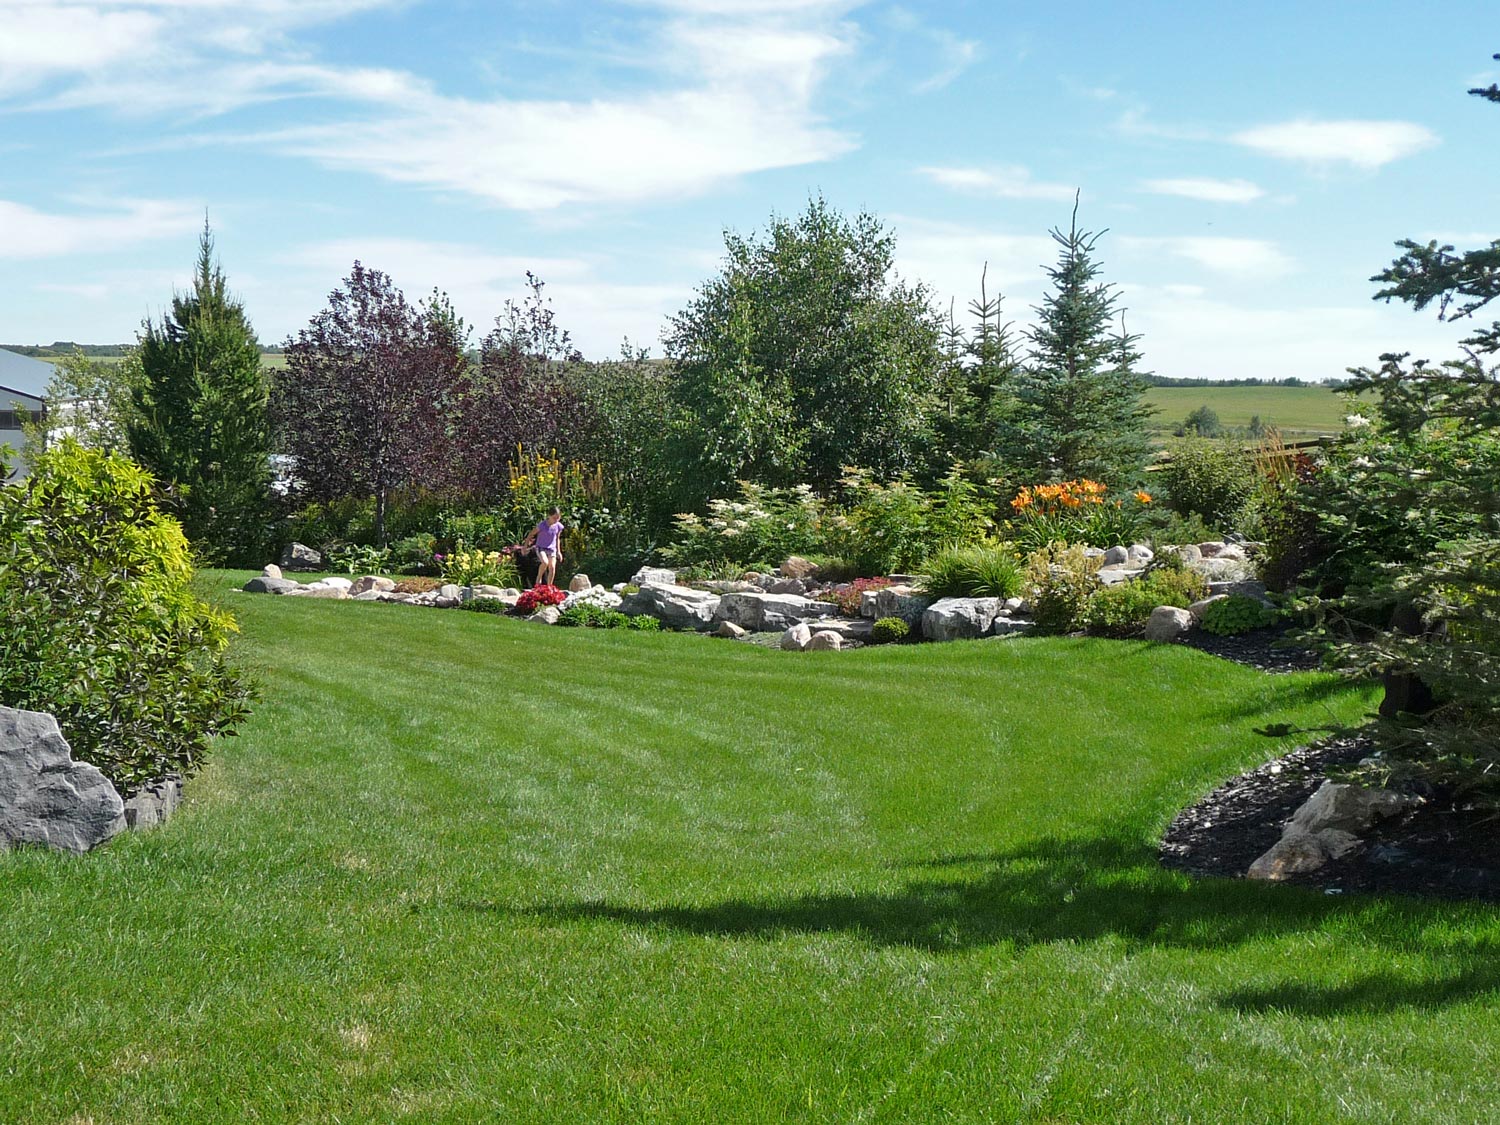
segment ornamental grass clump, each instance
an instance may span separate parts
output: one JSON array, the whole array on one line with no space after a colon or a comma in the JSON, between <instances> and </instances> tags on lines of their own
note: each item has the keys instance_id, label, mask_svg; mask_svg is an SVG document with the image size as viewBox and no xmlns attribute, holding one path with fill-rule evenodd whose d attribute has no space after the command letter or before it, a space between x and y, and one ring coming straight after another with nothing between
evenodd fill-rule
<instances>
[{"instance_id":1,"label":"ornamental grass clump","mask_svg":"<svg viewBox=\"0 0 1500 1125\"><path fill-rule=\"evenodd\" d=\"M1009 598L1019 595L1024 584L1025 566L1007 546L983 546L949 547L932 557L925 565L925 574L920 584L921 591L935 597L988 597Z\"/></svg>"},{"instance_id":2,"label":"ornamental grass clump","mask_svg":"<svg viewBox=\"0 0 1500 1125\"><path fill-rule=\"evenodd\" d=\"M236 627L232 616L193 595L191 553L180 523L158 510L152 476L123 455L87 448L68 438L30 456L33 471L25 481L0 492L0 705L53 713L76 758L96 765L123 793L168 774L191 775L204 762L215 736L231 734L248 713L250 689L225 660L225 649Z\"/></svg>"}]
</instances>

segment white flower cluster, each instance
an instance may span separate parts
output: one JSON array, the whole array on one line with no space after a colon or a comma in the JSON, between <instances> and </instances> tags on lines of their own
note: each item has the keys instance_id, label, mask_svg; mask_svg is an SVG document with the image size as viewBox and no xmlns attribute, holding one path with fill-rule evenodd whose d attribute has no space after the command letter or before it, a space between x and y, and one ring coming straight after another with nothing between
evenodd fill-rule
<instances>
[{"instance_id":1,"label":"white flower cluster","mask_svg":"<svg viewBox=\"0 0 1500 1125\"><path fill-rule=\"evenodd\" d=\"M566 609L576 605L585 604L597 606L606 609L617 609L623 601L621 597L602 586L596 585L587 590L571 593L566 598L562 604L562 608Z\"/></svg>"}]
</instances>

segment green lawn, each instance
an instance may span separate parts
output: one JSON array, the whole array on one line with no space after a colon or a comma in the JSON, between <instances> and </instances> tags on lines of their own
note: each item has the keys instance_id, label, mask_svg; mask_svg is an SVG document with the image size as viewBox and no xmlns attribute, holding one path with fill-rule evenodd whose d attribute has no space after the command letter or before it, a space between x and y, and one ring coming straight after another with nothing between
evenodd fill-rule
<instances>
[{"instance_id":1,"label":"green lawn","mask_svg":"<svg viewBox=\"0 0 1500 1125\"><path fill-rule=\"evenodd\" d=\"M476 614L235 595L264 700L240 737L225 743L171 824L79 859L32 852L0 856L0 1121L6 1122L851 1122L1477 1122L1500 1105L1500 911L1486 907L1335 896L1236 882L1193 882L1156 867L1153 839L1179 805L1279 749L1251 728L1279 721L1315 726L1356 718L1370 701L1318 675L1273 677L1179 648L1074 640L979 642L794 655L697 637L554 629Z\"/></svg>"},{"instance_id":2,"label":"green lawn","mask_svg":"<svg viewBox=\"0 0 1500 1125\"><path fill-rule=\"evenodd\" d=\"M1348 407L1340 393L1326 387L1229 386L1225 387L1153 387L1147 390L1146 401L1158 411L1151 423L1157 433L1168 434L1196 408L1206 405L1212 408L1226 427L1245 427L1256 414L1267 425L1277 427L1288 441L1343 431Z\"/></svg>"}]
</instances>

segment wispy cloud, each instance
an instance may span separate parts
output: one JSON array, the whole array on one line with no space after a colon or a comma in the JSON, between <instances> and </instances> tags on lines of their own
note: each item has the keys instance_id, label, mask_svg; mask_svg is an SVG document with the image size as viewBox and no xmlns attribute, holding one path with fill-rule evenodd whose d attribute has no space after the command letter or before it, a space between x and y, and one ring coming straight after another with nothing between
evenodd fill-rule
<instances>
[{"instance_id":1,"label":"wispy cloud","mask_svg":"<svg viewBox=\"0 0 1500 1125\"><path fill-rule=\"evenodd\" d=\"M945 187L970 194L1017 199L1068 200L1073 198L1077 189L1073 185L1035 180L1029 170L1020 166L975 167L925 166L917 169L918 173Z\"/></svg>"},{"instance_id":2,"label":"wispy cloud","mask_svg":"<svg viewBox=\"0 0 1500 1125\"><path fill-rule=\"evenodd\" d=\"M1144 190L1151 193L1175 196L1209 202L1232 203L1249 203L1264 197L1265 191L1254 183L1243 179L1222 179L1198 177L1147 180L1143 185Z\"/></svg>"},{"instance_id":3,"label":"wispy cloud","mask_svg":"<svg viewBox=\"0 0 1500 1125\"><path fill-rule=\"evenodd\" d=\"M1429 129L1416 123L1392 120L1322 120L1300 119L1254 127L1237 133L1231 138L1237 144L1269 156L1316 165L1346 164L1365 170L1375 170L1386 164L1415 154L1439 144L1439 138Z\"/></svg>"},{"instance_id":4,"label":"wispy cloud","mask_svg":"<svg viewBox=\"0 0 1500 1125\"><path fill-rule=\"evenodd\" d=\"M1213 236L1186 236L1182 237L1125 237L1121 239L1121 247L1138 254L1160 255L1164 254L1190 261L1212 272L1233 277L1258 278L1283 275L1295 269L1295 262L1273 243L1259 239Z\"/></svg>"},{"instance_id":5,"label":"wispy cloud","mask_svg":"<svg viewBox=\"0 0 1500 1125\"><path fill-rule=\"evenodd\" d=\"M96 253L170 237L189 235L203 223L203 212L199 206L160 200L121 201L109 209L94 209L74 213L46 212L25 204L0 200L0 259L37 259L83 252Z\"/></svg>"},{"instance_id":6,"label":"wispy cloud","mask_svg":"<svg viewBox=\"0 0 1500 1125\"><path fill-rule=\"evenodd\" d=\"M934 74L915 85L912 90L917 93L929 93L943 88L951 84L982 57L982 46L977 40L964 39L948 31L939 30L932 33L940 54L941 62L940 67Z\"/></svg>"}]
</instances>

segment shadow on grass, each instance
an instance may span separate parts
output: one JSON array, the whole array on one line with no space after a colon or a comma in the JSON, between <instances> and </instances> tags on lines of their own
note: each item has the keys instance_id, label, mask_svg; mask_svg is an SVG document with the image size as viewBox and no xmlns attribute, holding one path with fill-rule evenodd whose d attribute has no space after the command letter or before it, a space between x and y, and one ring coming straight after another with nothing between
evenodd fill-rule
<instances>
[{"instance_id":1,"label":"shadow on grass","mask_svg":"<svg viewBox=\"0 0 1500 1125\"><path fill-rule=\"evenodd\" d=\"M1378 1013L1402 1009L1433 1010L1485 998L1491 1001L1500 996L1500 967L1491 962L1475 964L1438 979L1413 979L1387 973L1371 974L1352 982L1329 985L1288 980L1265 988L1236 990L1219 997L1219 1007L1247 1013L1268 1013L1279 1012L1308 1017L1322 1017L1353 1013Z\"/></svg>"},{"instance_id":2,"label":"shadow on grass","mask_svg":"<svg viewBox=\"0 0 1500 1125\"><path fill-rule=\"evenodd\" d=\"M1078 840L1047 839L1010 852L946 857L909 866L932 873L896 889L758 900L734 899L706 905L639 907L592 901L546 906L517 913L556 922L603 921L643 927L663 927L700 936L771 940L792 934L847 933L874 944L952 953L990 946L1021 948L1039 944L1116 939L1132 950L1162 948L1221 952L1244 943L1321 930L1359 934L1371 957L1386 958L1396 953L1431 959L1455 971L1431 985L1402 985L1398 978L1371 977L1363 983L1329 988L1290 982L1261 991L1230 994L1220 1001L1225 1007L1279 1009L1319 1016L1341 1011L1459 1003L1500 987L1499 944L1454 925L1451 940L1433 934L1433 921L1462 915L1468 907L1400 899L1337 898L1299 889L1227 880L1192 880L1160 868L1151 849L1104 837ZM970 868L943 879L940 870ZM468 909L495 910L495 905L474 903ZM1376 915L1379 926L1363 925Z\"/></svg>"}]
</instances>

